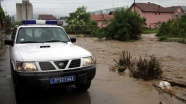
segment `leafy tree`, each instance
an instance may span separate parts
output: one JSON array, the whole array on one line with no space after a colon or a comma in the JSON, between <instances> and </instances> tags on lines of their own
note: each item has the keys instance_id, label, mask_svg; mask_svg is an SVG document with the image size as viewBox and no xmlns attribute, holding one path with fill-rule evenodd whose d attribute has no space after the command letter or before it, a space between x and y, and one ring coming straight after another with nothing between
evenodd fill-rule
<instances>
[{"instance_id":1,"label":"leafy tree","mask_svg":"<svg viewBox=\"0 0 186 104\"><path fill-rule=\"evenodd\" d=\"M141 18L140 15L135 12L133 12L128 8L124 9L126 8L121 8L117 10L116 10L114 14L114 18L112 20L111 18L110 24L106 27L105 31L106 29L106 38L117 39L117 40L126 41L139 39L141 35L140 35L142 32L142 30L144 26L146 20L144 19L146 18Z\"/></svg>"},{"instance_id":2,"label":"leafy tree","mask_svg":"<svg viewBox=\"0 0 186 104\"><path fill-rule=\"evenodd\" d=\"M90 13L86 12L86 9L88 9L84 6L81 7L77 8L77 10L73 13L71 13L69 18L68 21L67 20L69 27L68 25L68 30L77 32L81 32L90 31L90 30L96 28L91 26L97 26L97 23L95 21L91 21L90 18Z\"/></svg>"},{"instance_id":3,"label":"leafy tree","mask_svg":"<svg viewBox=\"0 0 186 104\"><path fill-rule=\"evenodd\" d=\"M5 18L5 14L2 8L0 6L0 23L2 23Z\"/></svg>"},{"instance_id":4,"label":"leafy tree","mask_svg":"<svg viewBox=\"0 0 186 104\"><path fill-rule=\"evenodd\" d=\"M10 34L11 32L11 27L13 27L13 24L11 22L11 18L8 14L5 18L6 28L5 30L5 34Z\"/></svg>"}]
</instances>

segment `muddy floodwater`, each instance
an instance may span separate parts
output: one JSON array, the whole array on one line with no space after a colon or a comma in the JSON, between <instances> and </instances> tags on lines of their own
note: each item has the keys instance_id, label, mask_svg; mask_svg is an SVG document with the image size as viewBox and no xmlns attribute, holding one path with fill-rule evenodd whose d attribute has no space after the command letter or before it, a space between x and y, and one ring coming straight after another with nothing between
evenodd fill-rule
<instances>
[{"instance_id":1,"label":"muddy floodwater","mask_svg":"<svg viewBox=\"0 0 186 104\"><path fill-rule=\"evenodd\" d=\"M89 94L91 99L91 104L159 104L160 97L158 92L152 85L151 83L154 83L158 85L160 80L151 81L147 82L141 80L137 80L128 76L123 75L119 75L119 74L115 72L109 71L109 67L110 67L116 63L112 60L118 58L122 51L127 51L131 53L132 57L137 59L141 56L143 58L149 58L149 56L153 55L159 59L162 64L163 76L167 79L184 84L186 84L186 45L174 42L161 42L157 41L155 34L150 34L146 35L142 35L142 39L138 41L134 42L123 42L112 40L100 41L96 38L78 36L78 37L72 35L69 37L76 37L78 42L74 43L85 48L92 53L97 64L97 70L95 78L92 82L92 86L89 90ZM177 95L181 97L186 99L186 89L175 86L173 88ZM165 100L166 104L186 104L173 97L168 96Z\"/></svg>"}]
</instances>

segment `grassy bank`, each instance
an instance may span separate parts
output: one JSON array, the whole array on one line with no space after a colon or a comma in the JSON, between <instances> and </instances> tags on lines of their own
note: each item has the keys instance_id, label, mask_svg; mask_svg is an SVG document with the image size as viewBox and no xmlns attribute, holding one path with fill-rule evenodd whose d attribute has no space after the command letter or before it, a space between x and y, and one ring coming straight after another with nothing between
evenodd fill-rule
<instances>
[{"instance_id":1,"label":"grassy bank","mask_svg":"<svg viewBox=\"0 0 186 104\"><path fill-rule=\"evenodd\" d=\"M144 29L143 30L143 34L144 34L157 33L158 31L158 29L156 28L146 28Z\"/></svg>"}]
</instances>

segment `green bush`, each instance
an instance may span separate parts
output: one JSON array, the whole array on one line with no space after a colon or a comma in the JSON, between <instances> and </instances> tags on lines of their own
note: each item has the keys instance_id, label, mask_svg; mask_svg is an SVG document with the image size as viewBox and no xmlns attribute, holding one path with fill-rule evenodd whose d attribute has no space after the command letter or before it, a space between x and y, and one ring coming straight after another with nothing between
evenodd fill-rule
<instances>
[{"instance_id":1,"label":"green bush","mask_svg":"<svg viewBox=\"0 0 186 104\"><path fill-rule=\"evenodd\" d=\"M6 27L5 32L5 34L9 35L11 32L11 28L10 27Z\"/></svg>"},{"instance_id":2,"label":"green bush","mask_svg":"<svg viewBox=\"0 0 186 104\"><path fill-rule=\"evenodd\" d=\"M102 29L98 28L97 31L96 29L94 33L93 33L95 37L96 37L100 40L101 40L105 37L104 28L100 28Z\"/></svg>"},{"instance_id":3,"label":"green bush","mask_svg":"<svg viewBox=\"0 0 186 104\"><path fill-rule=\"evenodd\" d=\"M141 33L143 32L143 28L146 20L144 19L146 18L141 18L140 15L135 12L133 12L129 9L121 8L117 10L116 10L114 14L114 18L112 19L111 20L109 25L108 23L108 25L105 29L105 35L107 39L114 39L124 41L135 40L140 39Z\"/></svg>"},{"instance_id":4,"label":"green bush","mask_svg":"<svg viewBox=\"0 0 186 104\"><path fill-rule=\"evenodd\" d=\"M161 78L163 71L162 73L161 65L159 61L155 56L151 56L150 59L151 60L146 59L142 59L141 56L139 60L137 63L137 68L136 68L134 72L133 70L133 77L142 79L147 80L151 80Z\"/></svg>"},{"instance_id":5,"label":"green bush","mask_svg":"<svg viewBox=\"0 0 186 104\"><path fill-rule=\"evenodd\" d=\"M161 36L160 38L159 36L159 41L164 41L168 39L168 37L166 36Z\"/></svg>"},{"instance_id":6,"label":"green bush","mask_svg":"<svg viewBox=\"0 0 186 104\"><path fill-rule=\"evenodd\" d=\"M164 36L176 38L185 38L186 36L186 17L184 14L180 19L170 20L166 22L163 22L161 25L157 34L157 36L162 37L160 36Z\"/></svg>"},{"instance_id":7,"label":"green bush","mask_svg":"<svg viewBox=\"0 0 186 104\"><path fill-rule=\"evenodd\" d=\"M146 59L142 59L140 56L140 59L138 61L134 61L132 58L131 54L127 51L122 51L122 55L121 53L120 57L118 61L114 59L114 60L116 63L116 65L111 67L110 70L115 71L122 72L126 70L128 68L130 70L131 76L135 77L134 78L147 80L151 80L161 78L163 72L161 68L161 64L158 59L154 56L150 56L150 60Z\"/></svg>"}]
</instances>

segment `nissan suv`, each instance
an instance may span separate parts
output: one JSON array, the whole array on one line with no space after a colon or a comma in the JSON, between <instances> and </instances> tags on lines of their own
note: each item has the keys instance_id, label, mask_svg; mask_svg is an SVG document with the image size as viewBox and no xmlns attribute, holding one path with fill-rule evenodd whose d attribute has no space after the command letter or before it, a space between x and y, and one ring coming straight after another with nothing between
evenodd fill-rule
<instances>
[{"instance_id":1,"label":"nissan suv","mask_svg":"<svg viewBox=\"0 0 186 104\"><path fill-rule=\"evenodd\" d=\"M60 26L56 25L58 21L50 20L24 20L21 25L14 28L11 39L5 41L5 45L9 45L11 73L16 89L20 91L24 88L38 88L36 87L48 88L58 86L66 86L75 85L77 89L82 90L86 90L91 86L91 81L94 77L96 72L92 55L90 52L72 43L76 42L76 38L69 38L67 34L64 29Z\"/></svg>"}]
</instances>

